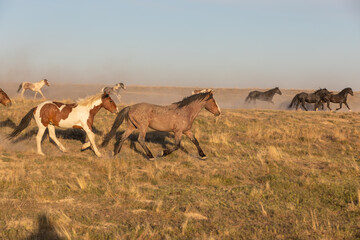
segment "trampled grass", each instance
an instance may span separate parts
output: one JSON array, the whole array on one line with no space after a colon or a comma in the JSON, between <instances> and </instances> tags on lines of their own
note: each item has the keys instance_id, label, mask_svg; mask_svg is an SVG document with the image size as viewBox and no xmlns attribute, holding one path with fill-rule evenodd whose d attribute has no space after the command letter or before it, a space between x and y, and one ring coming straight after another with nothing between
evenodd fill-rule
<instances>
[{"instance_id":1,"label":"trampled grass","mask_svg":"<svg viewBox=\"0 0 360 240\"><path fill-rule=\"evenodd\" d=\"M309 112L258 110L223 110L223 114L217 119L203 109L192 128L208 158L205 162L198 159L195 146L184 137L182 143L183 149L163 158L157 158L154 162L147 161L139 144L131 148L130 141L124 144L121 154L115 158L111 156L114 140L105 148L99 149L105 157L97 158L91 150L80 151L83 134L77 130L57 130L59 138L69 153L63 153L45 137L42 145L46 158L36 155L35 133L35 121L19 136L17 143L2 141L0 151L0 239L35 239L40 236L56 239L227 239L354 239L360 237L360 138L360 113ZM30 108L36 105L39 101L17 101L8 109L2 107L0 113L1 138L12 131L11 124L2 124L9 118L17 124ZM148 132L147 143L155 155L165 146L171 147L173 140L171 133ZM99 134L108 132L115 116L102 109L95 119L94 126ZM102 135L96 135L97 144L101 143ZM118 138L124 127L119 128Z\"/></svg>"}]
</instances>

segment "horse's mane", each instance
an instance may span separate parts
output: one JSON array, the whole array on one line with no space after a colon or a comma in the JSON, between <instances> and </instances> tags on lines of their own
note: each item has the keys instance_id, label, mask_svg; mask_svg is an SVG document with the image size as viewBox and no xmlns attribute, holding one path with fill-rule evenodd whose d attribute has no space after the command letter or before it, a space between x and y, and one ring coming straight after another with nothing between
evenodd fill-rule
<instances>
[{"instance_id":1,"label":"horse's mane","mask_svg":"<svg viewBox=\"0 0 360 240\"><path fill-rule=\"evenodd\" d=\"M173 104L177 104L177 108L181 108L186 106L195 101L201 101L208 97L206 100L210 99L212 97L212 93L210 92L204 92L196 94L183 98L181 101L173 103Z\"/></svg>"},{"instance_id":2,"label":"horse's mane","mask_svg":"<svg viewBox=\"0 0 360 240\"><path fill-rule=\"evenodd\" d=\"M278 87L274 87L276 88L273 88L269 90L268 90L264 92L271 92L277 89L278 89Z\"/></svg>"},{"instance_id":3,"label":"horse's mane","mask_svg":"<svg viewBox=\"0 0 360 240\"><path fill-rule=\"evenodd\" d=\"M81 98L77 100L77 104L81 106L89 106L94 102L102 97L103 93L104 92L101 92L94 95L90 96L89 96L85 98Z\"/></svg>"},{"instance_id":4,"label":"horse's mane","mask_svg":"<svg viewBox=\"0 0 360 240\"><path fill-rule=\"evenodd\" d=\"M321 89L323 88L319 88L319 89L314 92L314 93L318 93L323 90L328 90L325 88Z\"/></svg>"},{"instance_id":5,"label":"horse's mane","mask_svg":"<svg viewBox=\"0 0 360 240\"><path fill-rule=\"evenodd\" d=\"M338 94L342 94L352 89L350 87L346 87L348 88L345 88L338 93Z\"/></svg>"}]
</instances>

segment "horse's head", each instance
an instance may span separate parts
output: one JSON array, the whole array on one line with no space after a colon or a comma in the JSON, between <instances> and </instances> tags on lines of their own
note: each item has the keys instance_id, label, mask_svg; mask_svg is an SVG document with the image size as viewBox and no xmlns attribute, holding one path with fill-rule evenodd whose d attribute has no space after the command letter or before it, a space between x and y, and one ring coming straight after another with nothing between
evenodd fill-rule
<instances>
[{"instance_id":1,"label":"horse's head","mask_svg":"<svg viewBox=\"0 0 360 240\"><path fill-rule=\"evenodd\" d=\"M122 83L118 83L116 86L119 88L121 88L125 90L126 90L126 88L124 84Z\"/></svg>"},{"instance_id":2,"label":"horse's head","mask_svg":"<svg viewBox=\"0 0 360 240\"><path fill-rule=\"evenodd\" d=\"M205 106L204 106L206 110L210 112L216 116L219 116L221 113L221 111L213 96L213 92L211 89L208 93L208 95Z\"/></svg>"},{"instance_id":3,"label":"horse's head","mask_svg":"<svg viewBox=\"0 0 360 240\"><path fill-rule=\"evenodd\" d=\"M212 92L212 89L204 88L206 89L196 89L192 91L192 95L200 93Z\"/></svg>"},{"instance_id":4,"label":"horse's head","mask_svg":"<svg viewBox=\"0 0 360 240\"><path fill-rule=\"evenodd\" d=\"M115 103L111 98L109 95L104 93L101 98L102 102L102 105L104 108L112 113L117 113L118 111L118 109Z\"/></svg>"},{"instance_id":5,"label":"horse's head","mask_svg":"<svg viewBox=\"0 0 360 240\"><path fill-rule=\"evenodd\" d=\"M6 93L1 89L0 90L0 103L3 104L3 105L8 107L12 105L12 103L10 99Z\"/></svg>"},{"instance_id":6,"label":"horse's head","mask_svg":"<svg viewBox=\"0 0 360 240\"><path fill-rule=\"evenodd\" d=\"M277 87L275 88L276 92L274 92L280 95L282 95L282 93L279 88L280 87Z\"/></svg>"},{"instance_id":7,"label":"horse's head","mask_svg":"<svg viewBox=\"0 0 360 240\"><path fill-rule=\"evenodd\" d=\"M50 85L47 79L43 79L43 80L45 84L45 85L50 86Z\"/></svg>"},{"instance_id":8,"label":"horse's head","mask_svg":"<svg viewBox=\"0 0 360 240\"><path fill-rule=\"evenodd\" d=\"M347 91L352 97L354 95L352 89L350 88L349 87Z\"/></svg>"}]
</instances>

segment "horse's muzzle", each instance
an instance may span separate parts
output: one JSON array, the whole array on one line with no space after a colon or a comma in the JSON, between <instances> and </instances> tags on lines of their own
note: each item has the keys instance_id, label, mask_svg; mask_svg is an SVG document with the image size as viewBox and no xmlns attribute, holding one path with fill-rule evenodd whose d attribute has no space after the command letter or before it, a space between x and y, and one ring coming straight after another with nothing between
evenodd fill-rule
<instances>
[{"instance_id":1,"label":"horse's muzzle","mask_svg":"<svg viewBox=\"0 0 360 240\"><path fill-rule=\"evenodd\" d=\"M11 101L6 104L7 107L11 107L12 106L12 102Z\"/></svg>"}]
</instances>

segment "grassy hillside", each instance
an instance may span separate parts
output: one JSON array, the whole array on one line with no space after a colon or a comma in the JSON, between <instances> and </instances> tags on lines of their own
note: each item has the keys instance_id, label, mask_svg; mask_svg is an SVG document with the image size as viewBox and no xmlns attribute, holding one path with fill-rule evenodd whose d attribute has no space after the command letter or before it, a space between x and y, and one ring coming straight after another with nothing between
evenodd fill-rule
<instances>
[{"instance_id":1,"label":"grassy hillside","mask_svg":"<svg viewBox=\"0 0 360 240\"><path fill-rule=\"evenodd\" d=\"M182 142L183 149L163 158L159 158L152 162L147 161L139 144L129 142L124 145L121 153L115 158L111 157L114 140L106 148L100 149L105 157L98 159L91 150L80 152L83 133L78 130L60 130L56 132L69 153L62 153L45 137L42 145L46 158L36 155L35 135L37 130L34 122L13 143L2 140L0 150L0 238L9 239L35 238L41 236L70 239L281 239L349 239L360 238L360 117L360 113L305 112L270 110L223 110L223 115L217 118L203 110L194 123L193 130L208 157L206 161L198 160L195 146L185 137ZM17 101L9 108L0 107L0 133L2 137L11 132L12 122L18 123L23 115L39 102L29 101ZM171 146L174 140L170 133L149 132L147 138L149 148L156 154L165 146ZM98 144L102 138L101 133L106 133L110 128L115 116L101 109L95 120ZM122 126L117 137L121 136Z\"/></svg>"}]
</instances>

